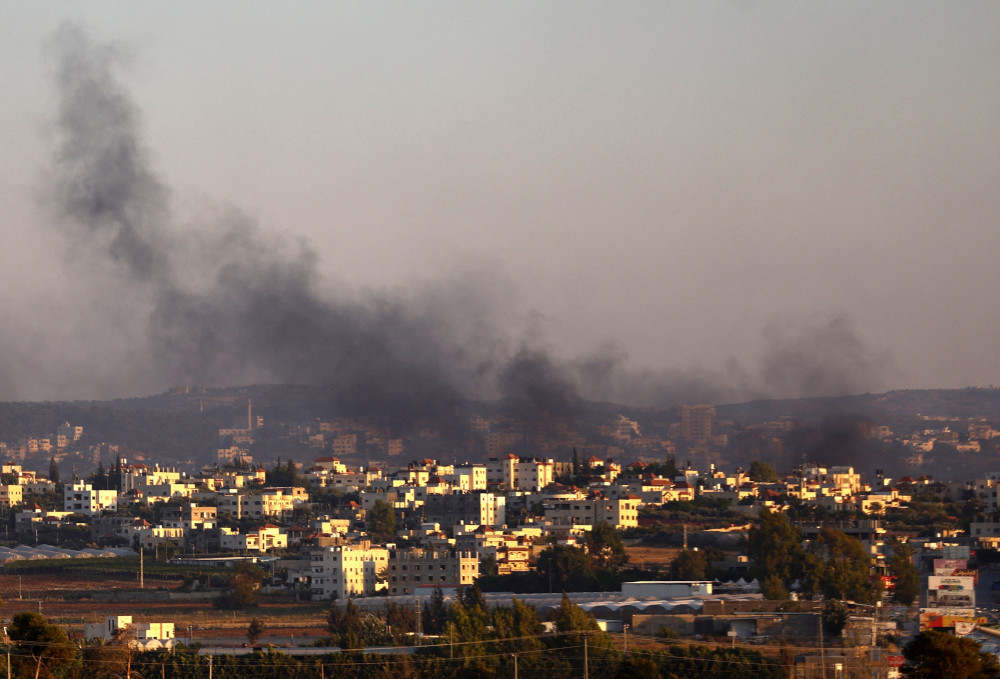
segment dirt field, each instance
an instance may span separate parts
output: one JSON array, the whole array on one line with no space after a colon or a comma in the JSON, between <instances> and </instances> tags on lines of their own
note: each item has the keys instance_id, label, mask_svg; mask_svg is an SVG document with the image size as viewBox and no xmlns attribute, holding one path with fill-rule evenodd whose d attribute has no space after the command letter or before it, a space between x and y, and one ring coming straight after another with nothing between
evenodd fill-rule
<instances>
[{"instance_id":1,"label":"dirt field","mask_svg":"<svg viewBox=\"0 0 1000 679\"><path fill-rule=\"evenodd\" d=\"M655 568L666 569L676 556L682 550L678 548L669 547L632 546L627 548L627 552L629 556L629 565L641 568Z\"/></svg>"},{"instance_id":2,"label":"dirt field","mask_svg":"<svg viewBox=\"0 0 1000 679\"><path fill-rule=\"evenodd\" d=\"M94 593L115 590L130 592L138 590L138 581L131 579L53 575L24 575L19 579L17 575L0 575L0 596L3 600L0 615L5 622L21 611L39 612L74 634L82 634L83 623L101 622L108 615L131 615L137 621L155 621L174 622L177 636L186 640L189 634L193 642L218 642L223 639L237 641L243 637L251 619L256 616L265 622L265 638L272 643L293 643L298 639L326 634L324 606L317 604L268 601L257 610L233 612L216 609L209 601L127 601L97 601L88 597ZM146 590L176 589L182 581L157 580L146 582Z\"/></svg>"}]
</instances>

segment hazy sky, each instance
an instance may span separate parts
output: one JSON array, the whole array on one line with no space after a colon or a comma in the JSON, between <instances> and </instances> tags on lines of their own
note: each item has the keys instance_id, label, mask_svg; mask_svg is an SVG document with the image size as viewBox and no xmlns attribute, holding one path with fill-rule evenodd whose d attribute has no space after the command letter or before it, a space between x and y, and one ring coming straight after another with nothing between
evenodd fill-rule
<instances>
[{"instance_id":1,"label":"hazy sky","mask_svg":"<svg viewBox=\"0 0 1000 679\"><path fill-rule=\"evenodd\" d=\"M0 150L0 342L0 399L115 396L157 392L198 372L160 369L156 326L140 318L147 292L59 225L52 209L53 163L60 143L57 29L67 19L96 45L114 44L114 74L134 106L140 148L170 207L168 232L200 233L222 212L259 227L260 243L309 248L310 285L319 299L449 297L478 286L490 305L486 323L510 356L526 345L566 364L612 355L634 379L705 380L733 387L732 397L821 393L844 390L1000 384L1000 132L1000 3L992 2L584 2L0 3ZM837 387L816 386L814 364L830 357L828 377L851 374ZM620 397L627 389L607 386L595 396ZM813 377L783 375L800 363ZM267 371L233 377L268 379Z\"/></svg>"}]
</instances>

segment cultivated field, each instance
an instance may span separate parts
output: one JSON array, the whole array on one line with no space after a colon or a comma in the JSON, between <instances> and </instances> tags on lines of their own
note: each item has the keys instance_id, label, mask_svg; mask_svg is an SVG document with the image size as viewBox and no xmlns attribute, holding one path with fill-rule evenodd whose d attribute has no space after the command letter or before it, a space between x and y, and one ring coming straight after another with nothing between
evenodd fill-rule
<instances>
[{"instance_id":1,"label":"cultivated field","mask_svg":"<svg viewBox=\"0 0 1000 679\"><path fill-rule=\"evenodd\" d=\"M0 594L3 600L0 615L5 622L21 611L39 612L74 635L81 634L83 623L100 622L108 615L131 615L136 622L175 622L176 637L198 643L241 643L251 619L256 616L262 619L266 629L262 641L279 645L303 642L303 638L311 640L326 633L325 620L327 604L289 601L287 597L262 600L260 607L238 612L217 610L209 600L143 601L150 592L177 590L182 580L146 580L144 591L139 589L138 579L78 574L27 574L20 576L3 573L0 577ZM101 600L97 598L110 592L116 593L116 600Z\"/></svg>"}]
</instances>

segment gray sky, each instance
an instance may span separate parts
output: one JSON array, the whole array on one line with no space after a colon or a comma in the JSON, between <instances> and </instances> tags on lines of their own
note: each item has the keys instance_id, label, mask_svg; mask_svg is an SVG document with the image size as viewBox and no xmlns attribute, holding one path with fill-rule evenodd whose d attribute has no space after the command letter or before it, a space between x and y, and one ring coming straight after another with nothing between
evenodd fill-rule
<instances>
[{"instance_id":1,"label":"gray sky","mask_svg":"<svg viewBox=\"0 0 1000 679\"><path fill-rule=\"evenodd\" d=\"M69 19L97 44L117 44L116 76L137 110L140 142L171 206L170 232L203 232L207 215L239 209L267 243L310 244L318 296L406 296L482 284L490 304L489 325L511 355L526 343L566 365L613 354L634 387L584 388L584 395L639 401L652 380L724 382L731 398L854 390L1000 384L1000 265L1000 133L1000 4L993 2L734 2L279 3L0 3L0 150L0 319L0 399L126 396L154 392L195 375L160 369L148 323L135 319L149 299L58 225L51 209L53 149L59 147L56 28ZM827 378L850 373L850 379L829 388ZM789 364L812 376L783 374Z\"/></svg>"}]
</instances>

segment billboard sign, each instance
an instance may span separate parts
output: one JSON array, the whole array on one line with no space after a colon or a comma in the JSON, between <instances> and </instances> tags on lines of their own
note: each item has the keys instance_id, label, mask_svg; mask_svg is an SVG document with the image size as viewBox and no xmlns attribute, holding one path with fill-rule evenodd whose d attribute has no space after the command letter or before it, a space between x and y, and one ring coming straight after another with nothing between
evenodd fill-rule
<instances>
[{"instance_id":1,"label":"billboard sign","mask_svg":"<svg viewBox=\"0 0 1000 679\"><path fill-rule=\"evenodd\" d=\"M932 609L952 608L975 609L975 579L970 576L930 576L928 579L927 608Z\"/></svg>"},{"instance_id":2,"label":"billboard sign","mask_svg":"<svg viewBox=\"0 0 1000 679\"><path fill-rule=\"evenodd\" d=\"M986 619L983 617L977 617L974 610L970 610L962 611L958 609L951 611L944 612L936 610L925 609L921 609L919 620L919 627L920 631L925 631L930 629L949 628L955 628L957 623L980 624L985 623Z\"/></svg>"},{"instance_id":3,"label":"billboard sign","mask_svg":"<svg viewBox=\"0 0 1000 679\"><path fill-rule=\"evenodd\" d=\"M955 570L963 570L967 569L967 559L951 559L935 558L933 561L934 576L948 576L953 575Z\"/></svg>"}]
</instances>

